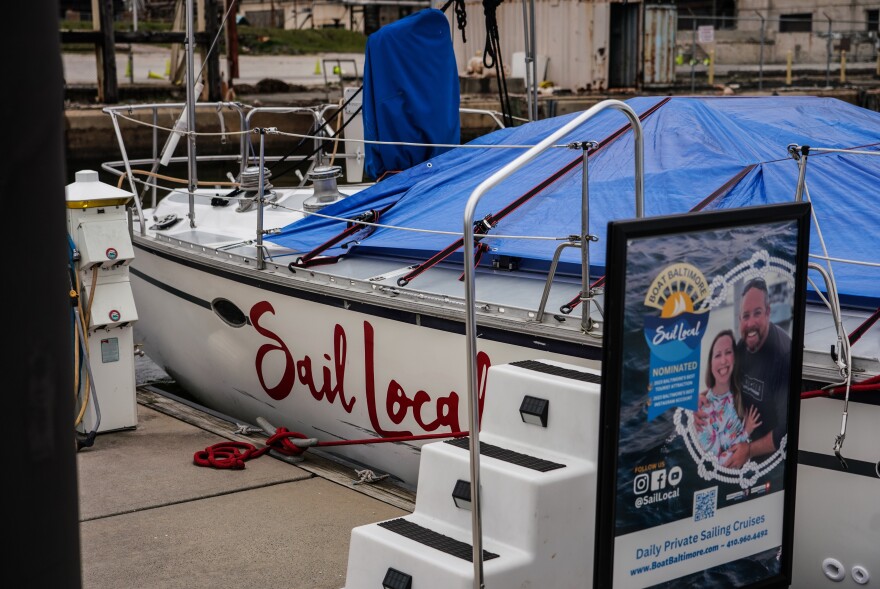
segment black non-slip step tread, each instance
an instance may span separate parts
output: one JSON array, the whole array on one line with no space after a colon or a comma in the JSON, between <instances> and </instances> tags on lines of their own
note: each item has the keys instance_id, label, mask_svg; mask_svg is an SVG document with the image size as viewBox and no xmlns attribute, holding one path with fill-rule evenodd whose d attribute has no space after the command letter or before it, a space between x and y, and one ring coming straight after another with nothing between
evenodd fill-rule
<instances>
[{"instance_id":1,"label":"black non-slip step tread","mask_svg":"<svg viewBox=\"0 0 880 589\"><path fill-rule=\"evenodd\" d=\"M526 360L509 363L513 366L521 368L553 375L595 384L601 384L601 376L595 374L548 364L533 360Z\"/></svg>"},{"instance_id":2,"label":"black non-slip step tread","mask_svg":"<svg viewBox=\"0 0 880 589\"><path fill-rule=\"evenodd\" d=\"M412 540L469 562L473 562L473 546L465 542L459 541L402 518L380 522L379 526ZM498 554L483 550L483 560L486 561L498 557Z\"/></svg>"},{"instance_id":3,"label":"black non-slip step tread","mask_svg":"<svg viewBox=\"0 0 880 589\"><path fill-rule=\"evenodd\" d=\"M531 456L499 447L494 445L480 442L480 455L485 456L541 472L547 472L561 468L565 468L566 465ZM470 446L469 437L451 439L446 441L446 443L467 450Z\"/></svg>"}]
</instances>

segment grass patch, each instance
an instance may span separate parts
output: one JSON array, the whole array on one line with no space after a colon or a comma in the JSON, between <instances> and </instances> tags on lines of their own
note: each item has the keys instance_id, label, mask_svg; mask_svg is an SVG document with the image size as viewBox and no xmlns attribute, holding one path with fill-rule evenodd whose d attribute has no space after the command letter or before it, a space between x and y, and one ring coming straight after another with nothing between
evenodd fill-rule
<instances>
[{"instance_id":1,"label":"grass patch","mask_svg":"<svg viewBox=\"0 0 880 589\"><path fill-rule=\"evenodd\" d=\"M361 33L343 29L314 29L292 30L261 28L239 24L237 28L239 43L239 53L251 55L303 55L325 53L361 53L365 51L366 36ZM166 22L139 21L138 31L171 31L171 24ZM92 24L88 21L75 21L61 20L59 30L91 30ZM62 50L68 52L83 52L95 50L91 44L63 44ZM133 31L131 20L114 22L114 29L118 31ZM219 50L225 52L225 41L222 34L218 42Z\"/></svg>"},{"instance_id":2,"label":"grass patch","mask_svg":"<svg viewBox=\"0 0 880 589\"><path fill-rule=\"evenodd\" d=\"M250 26L238 26L240 53L260 55L265 54L300 55L333 52L349 53L354 52L364 52L366 44L366 36L361 33L343 29L314 29L292 30L258 28Z\"/></svg>"}]
</instances>

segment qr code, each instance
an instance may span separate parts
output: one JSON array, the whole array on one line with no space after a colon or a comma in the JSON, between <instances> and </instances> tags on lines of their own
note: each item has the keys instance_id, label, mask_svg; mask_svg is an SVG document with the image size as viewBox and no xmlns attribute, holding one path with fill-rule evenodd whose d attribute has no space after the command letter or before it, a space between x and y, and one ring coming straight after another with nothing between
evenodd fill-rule
<instances>
[{"instance_id":1,"label":"qr code","mask_svg":"<svg viewBox=\"0 0 880 589\"><path fill-rule=\"evenodd\" d=\"M699 491L694 494L693 515L694 521L698 521L711 518L715 516L717 500L717 487L712 488Z\"/></svg>"}]
</instances>

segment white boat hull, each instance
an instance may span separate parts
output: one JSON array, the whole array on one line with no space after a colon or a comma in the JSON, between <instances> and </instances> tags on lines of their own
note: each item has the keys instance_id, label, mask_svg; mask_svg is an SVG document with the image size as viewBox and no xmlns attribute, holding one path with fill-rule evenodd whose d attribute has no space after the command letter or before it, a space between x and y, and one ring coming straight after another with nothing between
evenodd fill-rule
<instances>
[{"instance_id":1,"label":"white boat hull","mask_svg":"<svg viewBox=\"0 0 880 589\"><path fill-rule=\"evenodd\" d=\"M420 324L420 315L386 308L382 316L358 310L333 296L317 297L294 286L273 288L251 284L218 269L192 264L182 273L180 263L138 246L137 267L131 275L140 319L136 326L137 342L188 392L209 407L253 424L258 416L277 426L325 441L411 436L468 431L465 339L461 322L432 318L431 326ZM421 441L337 446L332 450L355 462L392 474L407 484L416 485ZM533 337L519 340L534 342L532 347L487 339L480 340L480 375L491 365L533 358L538 356L597 369L596 348L580 346L584 356L543 352L548 344ZM232 301L248 316L248 324L236 328L226 323L209 306L217 297Z\"/></svg>"},{"instance_id":2,"label":"white boat hull","mask_svg":"<svg viewBox=\"0 0 880 589\"><path fill-rule=\"evenodd\" d=\"M815 398L801 402L798 476L796 494L793 587L803 588L826 587L859 587L860 566L873 577L867 586L874 586L880 574L880 445L880 404L850 403L846 438L841 452L850 467L845 471L831 452L834 438L839 432L843 402L835 399ZM840 563L843 576L842 582L833 580L825 571L833 566L833 561Z\"/></svg>"}]
</instances>

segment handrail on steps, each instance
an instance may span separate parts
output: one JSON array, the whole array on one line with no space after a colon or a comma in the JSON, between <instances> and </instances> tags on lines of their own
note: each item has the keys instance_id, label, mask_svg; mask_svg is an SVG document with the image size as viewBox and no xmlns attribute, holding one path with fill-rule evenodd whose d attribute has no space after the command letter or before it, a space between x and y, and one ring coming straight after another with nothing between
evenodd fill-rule
<instances>
[{"instance_id":1,"label":"handrail on steps","mask_svg":"<svg viewBox=\"0 0 880 589\"><path fill-rule=\"evenodd\" d=\"M598 103L563 126L485 180L471 193L465 208L463 220L464 247L465 313L467 352L468 404L470 443L471 510L473 546L474 589L484 589L483 568L481 516L479 497L480 482L479 477L479 392L477 380L477 363L475 295L474 230L474 218L476 206L484 194L590 118L609 108L621 111L628 118L633 129L635 142L635 205L637 218L644 216L644 155L642 126L637 115L630 106L619 100L609 99Z\"/></svg>"}]
</instances>

